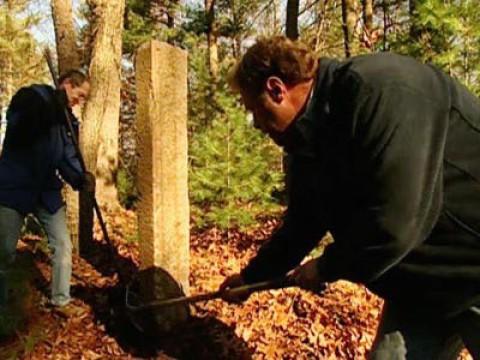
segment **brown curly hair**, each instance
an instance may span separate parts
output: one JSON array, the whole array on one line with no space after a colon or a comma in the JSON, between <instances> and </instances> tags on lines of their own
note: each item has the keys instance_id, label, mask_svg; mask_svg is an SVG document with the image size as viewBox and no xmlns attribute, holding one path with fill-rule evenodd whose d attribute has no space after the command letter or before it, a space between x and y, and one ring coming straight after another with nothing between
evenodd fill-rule
<instances>
[{"instance_id":1,"label":"brown curly hair","mask_svg":"<svg viewBox=\"0 0 480 360\"><path fill-rule=\"evenodd\" d=\"M316 73L318 66L318 60L314 53L304 44L298 41L294 41L282 36L274 36L266 38L259 38L254 45L250 47L230 73L228 82L232 89L236 91L245 91L252 95L257 95L261 93L266 80L271 76L277 76L287 85L295 85L299 83L313 79Z\"/></svg>"},{"instance_id":2,"label":"brown curly hair","mask_svg":"<svg viewBox=\"0 0 480 360\"><path fill-rule=\"evenodd\" d=\"M59 84L61 84L68 79L74 87L76 87L80 86L85 82L89 82L89 77L85 73L80 70L76 69L72 69L67 71L60 76L58 80Z\"/></svg>"}]
</instances>

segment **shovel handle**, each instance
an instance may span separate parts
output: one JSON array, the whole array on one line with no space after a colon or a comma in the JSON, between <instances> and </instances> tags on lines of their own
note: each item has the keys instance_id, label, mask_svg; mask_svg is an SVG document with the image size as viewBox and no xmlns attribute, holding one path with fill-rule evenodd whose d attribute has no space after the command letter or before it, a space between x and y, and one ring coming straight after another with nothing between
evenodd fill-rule
<instances>
[{"instance_id":1,"label":"shovel handle","mask_svg":"<svg viewBox=\"0 0 480 360\"><path fill-rule=\"evenodd\" d=\"M277 289L295 286L296 285L293 279L289 276L285 276L283 277L277 278L270 280L265 281L241 286L232 288L228 288L225 290L217 292L219 297L223 296L227 294L232 295L239 293L248 292L252 292Z\"/></svg>"},{"instance_id":2,"label":"shovel handle","mask_svg":"<svg viewBox=\"0 0 480 360\"><path fill-rule=\"evenodd\" d=\"M127 287L127 297L126 306L131 311L139 311L151 308L155 308L171 306L182 304L190 304L202 301L206 301L221 298L228 293L234 295L235 293L250 292L277 289L295 286L296 285L293 279L287 276L274 279L233 288L229 288L225 290L221 290L187 297L182 297L151 302L146 304L132 306L129 302L129 290Z\"/></svg>"},{"instance_id":3,"label":"shovel handle","mask_svg":"<svg viewBox=\"0 0 480 360\"><path fill-rule=\"evenodd\" d=\"M69 111L64 107L63 109L69 133L76 152L76 154L83 172L87 171L86 165L79 144ZM94 193L93 198L93 204L104 238L108 245L112 245L111 241L108 234L107 228L98 203ZM46 47L44 51L44 56L53 81L56 89L59 89L59 83L55 71L53 64L51 53L49 47Z\"/></svg>"}]
</instances>

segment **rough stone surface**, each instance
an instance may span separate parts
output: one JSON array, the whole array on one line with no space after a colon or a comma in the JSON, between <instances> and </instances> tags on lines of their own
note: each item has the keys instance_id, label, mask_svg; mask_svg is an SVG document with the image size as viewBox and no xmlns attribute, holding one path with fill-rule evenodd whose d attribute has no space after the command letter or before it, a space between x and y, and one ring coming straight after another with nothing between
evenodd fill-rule
<instances>
[{"instance_id":1,"label":"rough stone surface","mask_svg":"<svg viewBox=\"0 0 480 360\"><path fill-rule=\"evenodd\" d=\"M137 185L140 197L138 208L139 231L140 239L141 268L160 267L168 271L182 286L188 294L189 264L189 221L187 135L187 53L164 42L152 41L140 47L136 59L137 109L137 149L139 156L137 179Z\"/></svg>"}]
</instances>

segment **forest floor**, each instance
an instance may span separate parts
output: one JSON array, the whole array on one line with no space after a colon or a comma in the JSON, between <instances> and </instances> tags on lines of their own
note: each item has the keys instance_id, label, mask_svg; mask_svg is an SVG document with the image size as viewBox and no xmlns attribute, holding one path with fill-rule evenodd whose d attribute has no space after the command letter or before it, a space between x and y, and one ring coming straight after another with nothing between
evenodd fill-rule
<instances>
[{"instance_id":1,"label":"forest floor","mask_svg":"<svg viewBox=\"0 0 480 360\"><path fill-rule=\"evenodd\" d=\"M66 316L46 306L51 272L41 237L25 236L19 244L18 268L29 269L30 279L18 296L23 300L15 304L27 315L15 321L20 324L16 334L0 341L0 359L82 359L86 360L103 359L339 359L364 359L373 340L382 304L380 299L363 287L347 282L338 282L330 285L320 296L294 288L256 293L243 305L230 305L220 300L198 303L191 308L193 316L189 323L171 335L149 338L138 332L126 319L124 305L124 287L138 270L138 250L135 215L132 211L106 215L111 238L115 248L113 252L102 240L97 228L95 246L82 258L74 256L72 293L76 311L74 315ZM191 231L191 294L216 290L225 277L239 271L276 226L276 221L265 221L261 229L252 232L222 231L214 228L201 232ZM469 359L468 353L463 352L461 359Z\"/></svg>"}]
</instances>

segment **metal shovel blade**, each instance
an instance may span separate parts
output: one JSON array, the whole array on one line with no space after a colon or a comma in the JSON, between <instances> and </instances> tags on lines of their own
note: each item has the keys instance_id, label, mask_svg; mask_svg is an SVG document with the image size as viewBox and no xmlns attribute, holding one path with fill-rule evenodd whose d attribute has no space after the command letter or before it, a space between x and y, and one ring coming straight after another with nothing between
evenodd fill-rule
<instances>
[{"instance_id":1,"label":"metal shovel blade","mask_svg":"<svg viewBox=\"0 0 480 360\"><path fill-rule=\"evenodd\" d=\"M252 292L296 286L293 280L287 276L275 279L234 288L190 296L185 296L179 283L166 271L161 268L156 267L140 271L131 283L126 287L125 308L128 317L136 329L149 336L161 336L181 328L181 325L187 323L191 316L189 304L221 298L226 295L233 295L244 292Z\"/></svg>"}]
</instances>

